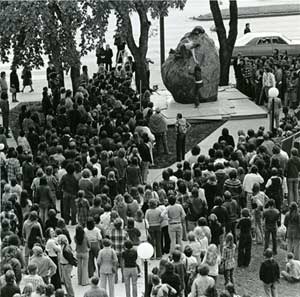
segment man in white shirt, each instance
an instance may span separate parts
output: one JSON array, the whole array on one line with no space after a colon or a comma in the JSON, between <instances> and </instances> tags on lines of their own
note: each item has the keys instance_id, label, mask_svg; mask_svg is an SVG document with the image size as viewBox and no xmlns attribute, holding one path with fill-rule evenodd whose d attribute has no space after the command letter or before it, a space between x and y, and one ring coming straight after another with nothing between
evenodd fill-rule
<instances>
[{"instance_id":1,"label":"man in white shirt","mask_svg":"<svg viewBox=\"0 0 300 297\"><path fill-rule=\"evenodd\" d=\"M264 102L262 96L265 96L266 99L268 99L268 93L270 88L275 87L276 87L276 82L274 74L272 73L270 68L268 67L266 67L264 73L263 72L262 85L263 85L262 90L260 96L260 100L258 101L262 103Z\"/></svg>"},{"instance_id":2,"label":"man in white shirt","mask_svg":"<svg viewBox=\"0 0 300 297\"><path fill-rule=\"evenodd\" d=\"M262 184L264 181L263 177L258 173L258 170L256 166L254 165L253 165L250 171L250 173L246 174L243 183L243 190L244 190L246 194L247 208L251 209L251 202L252 192L253 186L255 183Z\"/></svg>"}]
</instances>

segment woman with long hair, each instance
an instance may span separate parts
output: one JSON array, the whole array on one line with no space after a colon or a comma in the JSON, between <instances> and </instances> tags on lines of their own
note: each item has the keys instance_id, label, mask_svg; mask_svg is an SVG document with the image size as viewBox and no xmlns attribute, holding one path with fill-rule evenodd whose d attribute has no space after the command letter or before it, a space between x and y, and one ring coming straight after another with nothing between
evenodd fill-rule
<instances>
[{"instance_id":1,"label":"woman with long hair","mask_svg":"<svg viewBox=\"0 0 300 297\"><path fill-rule=\"evenodd\" d=\"M78 263L77 274L78 272L78 285L80 285L84 286L89 284L88 268L89 252L90 244L85 234L85 232L82 226L80 224L76 227L74 239L76 246L76 252Z\"/></svg>"},{"instance_id":2,"label":"woman with long hair","mask_svg":"<svg viewBox=\"0 0 300 297\"><path fill-rule=\"evenodd\" d=\"M294 259L296 260L300 260L300 215L298 207L295 201L290 204L290 211L286 214L285 218L284 223L287 229L288 252L292 252L294 255Z\"/></svg>"},{"instance_id":3,"label":"woman with long hair","mask_svg":"<svg viewBox=\"0 0 300 297\"><path fill-rule=\"evenodd\" d=\"M120 194L115 197L115 201L114 205L113 210L117 211L120 217L124 222L125 225L127 225L127 203L126 203L123 195Z\"/></svg>"},{"instance_id":4,"label":"woman with long hair","mask_svg":"<svg viewBox=\"0 0 300 297\"><path fill-rule=\"evenodd\" d=\"M209 268L209 272L208 275L214 279L216 282L219 271L219 265L221 261L221 260L217 246L214 244L210 244L203 259L202 264L206 264Z\"/></svg>"},{"instance_id":5,"label":"woman with long hair","mask_svg":"<svg viewBox=\"0 0 300 297\"><path fill-rule=\"evenodd\" d=\"M95 258L96 260L100 249L100 247L102 238L100 230L95 226L94 218L90 217L89 217L87 221L87 226L88 227L84 228L85 234L89 243L90 247L89 253L88 264L88 274L89 278L93 276L96 268L95 265Z\"/></svg>"},{"instance_id":6,"label":"woman with long hair","mask_svg":"<svg viewBox=\"0 0 300 297\"><path fill-rule=\"evenodd\" d=\"M42 244L42 240L43 236L41 232L40 226L38 225L33 225L30 232L27 242L28 247L30 250L31 251L35 243L37 243Z\"/></svg>"},{"instance_id":7,"label":"woman with long hair","mask_svg":"<svg viewBox=\"0 0 300 297\"><path fill-rule=\"evenodd\" d=\"M45 232L46 243L45 250L46 250L48 255L58 268L58 258L61 252L61 248L58 244L56 236L54 229L50 227ZM51 277L51 284L53 284L55 288L55 290L59 288L61 288L61 281L60 276L59 269L56 269L56 273Z\"/></svg>"}]
</instances>

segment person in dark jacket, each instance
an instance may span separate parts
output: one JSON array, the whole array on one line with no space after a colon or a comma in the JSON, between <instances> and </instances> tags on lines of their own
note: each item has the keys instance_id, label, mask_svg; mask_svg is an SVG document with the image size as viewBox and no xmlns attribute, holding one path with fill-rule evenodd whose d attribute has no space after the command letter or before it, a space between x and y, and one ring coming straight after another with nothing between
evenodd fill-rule
<instances>
[{"instance_id":1,"label":"person in dark jacket","mask_svg":"<svg viewBox=\"0 0 300 297\"><path fill-rule=\"evenodd\" d=\"M149 165L153 163L152 148L152 144L150 141L148 134L144 133L142 136L142 142L139 144L138 149L140 156L142 160L141 165L141 171L143 185L147 183L147 178L149 171Z\"/></svg>"},{"instance_id":2,"label":"person in dark jacket","mask_svg":"<svg viewBox=\"0 0 300 297\"><path fill-rule=\"evenodd\" d=\"M275 201L271 198L268 202L268 209L266 209L263 213L263 217L265 221L265 249L269 248L270 235L272 235L273 251L274 254L277 254L277 227L280 223L280 212L275 207Z\"/></svg>"},{"instance_id":3,"label":"person in dark jacket","mask_svg":"<svg viewBox=\"0 0 300 297\"><path fill-rule=\"evenodd\" d=\"M10 86L12 94L12 102L18 102L16 98L16 94L21 91L20 90L19 87L20 89L19 78L15 66L12 66L12 70L10 74Z\"/></svg>"},{"instance_id":4,"label":"person in dark jacket","mask_svg":"<svg viewBox=\"0 0 300 297\"><path fill-rule=\"evenodd\" d=\"M104 64L106 61L106 52L103 46L103 44L102 44L97 48L96 52L97 62L98 67L100 64Z\"/></svg>"},{"instance_id":5,"label":"person in dark jacket","mask_svg":"<svg viewBox=\"0 0 300 297\"><path fill-rule=\"evenodd\" d=\"M109 44L106 45L105 54L105 67L107 71L110 71L112 68L112 61L113 53L112 49L111 49Z\"/></svg>"},{"instance_id":6,"label":"person in dark jacket","mask_svg":"<svg viewBox=\"0 0 300 297\"><path fill-rule=\"evenodd\" d=\"M222 135L219 137L218 142L218 143L222 143L220 142L225 141L227 146L228 145L229 145L233 147L234 149L235 145L234 140L232 135L229 134L229 130L227 128L223 128L222 131Z\"/></svg>"},{"instance_id":7,"label":"person in dark jacket","mask_svg":"<svg viewBox=\"0 0 300 297\"><path fill-rule=\"evenodd\" d=\"M177 297L179 297L182 289L180 284L181 284L180 278L179 278L178 274L175 274L174 271L174 267L172 263L167 263L165 267L165 271L161 277L162 284L167 284L169 285L176 290L177 293L172 296Z\"/></svg>"},{"instance_id":8,"label":"person in dark jacket","mask_svg":"<svg viewBox=\"0 0 300 297\"><path fill-rule=\"evenodd\" d=\"M266 296L275 297L277 297L277 292L276 283L279 281L280 277L280 271L278 263L274 260L272 250L270 249L266 249L264 253L265 259L265 261L261 264L259 272L259 275L260 279L263 283Z\"/></svg>"},{"instance_id":9,"label":"person in dark jacket","mask_svg":"<svg viewBox=\"0 0 300 297\"><path fill-rule=\"evenodd\" d=\"M240 229L240 235L238 247L238 266L241 267L248 267L250 263L251 257L251 247L252 243L251 228L251 222L249 209L245 208L241 211L242 217L239 221L236 227Z\"/></svg>"},{"instance_id":10,"label":"person in dark jacket","mask_svg":"<svg viewBox=\"0 0 300 297\"><path fill-rule=\"evenodd\" d=\"M32 92L34 91L32 87L32 75L30 67L26 66L25 66L22 72L22 76L21 77L23 80L23 90L22 88L21 92L24 92L24 90L26 86L30 86L31 90L29 91Z\"/></svg>"},{"instance_id":11,"label":"person in dark jacket","mask_svg":"<svg viewBox=\"0 0 300 297\"><path fill-rule=\"evenodd\" d=\"M288 194L288 198L289 204L293 201L298 202L299 198L298 189L299 180L298 177L300 169L300 159L298 155L298 149L294 148L291 151L291 156L287 163L287 169L286 167L287 173L287 178Z\"/></svg>"}]
</instances>

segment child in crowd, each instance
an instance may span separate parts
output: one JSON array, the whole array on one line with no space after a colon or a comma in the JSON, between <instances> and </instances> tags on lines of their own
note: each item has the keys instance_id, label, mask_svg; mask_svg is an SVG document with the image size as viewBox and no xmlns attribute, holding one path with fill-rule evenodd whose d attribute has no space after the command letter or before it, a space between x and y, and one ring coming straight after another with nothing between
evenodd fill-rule
<instances>
[{"instance_id":1,"label":"child in crowd","mask_svg":"<svg viewBox=\"0 0 300 297\"><path fill-rule=\"evenodd\" d=\"M208 239L205 235L205 234L202 229L202 228L198 226L198 227L195 228L194 231L196 239L200 244L201 248L201 259L202 259L206 252L208 248Z\"/></svg>"},{"instance_id":2,"label":"child in crowd","mask_svg":"<svg viewBox=\"0 0 300 297\"><path fill-rule=\"evenodd\" d=\"M219 271L219 265L221 261L221 258L216 245L214 244L210 244L208 247L208 248L203 259L202 264L204 264L208 265L209 269L209 273L208 275L212 277L216 282Z\"/></svg>"},{"instance_id":3,"label":"child in crowd","mask_svg":"<svg viewBox=\"0 0 300 297\"><path fill-rule=\"evenodd\" d=\"M234 283L233 273L235 265L235 254L236 244L235 246L233 235L229 232L226 236L225 241L225 245L223 249L222 258L222 262L224 266L224 274L225 284L226 286L229 282Z\"/></svg>"},{"instance_id":4,"label":"child in crowd","mask_svg":"<svg viewBox=\"0 0 300 297\"><path fill-rule=\"evenodd\" d=\"M188 234L188 239L189 245L192 250L192 254L197 260L199 266L201 263L201 254L202 248L200 242L196 240L195 233L192 231L191 230Z\"/></svg>"},{"instance_id":5,"label":"child in crowd","mask_svg":"<svg viewBox=\"0 0 300 297\"><path fill-rule=\"evenodd\" d=\"M262 244L263 242L263 229L262 224L263 214L263 210L261 206L258 206L256 202L253 202L252 205L252 211L253 225L256 243L257 244Z\"/></svg>"},{"instance_id":6,"label":"child in crowd","mask_svg":"<svg viewBox=\"0 0 300 297\"><path fill-rule=\"evenodd\" d=\"M186 271L185 290L185 295L187 296L190 292L192 283L195 277L198 264L196 257L192 256L193 252L192 248L188 245L184 247L184 253L186 258L184 263L185 265Z\"/></svg>"}]
</instances>

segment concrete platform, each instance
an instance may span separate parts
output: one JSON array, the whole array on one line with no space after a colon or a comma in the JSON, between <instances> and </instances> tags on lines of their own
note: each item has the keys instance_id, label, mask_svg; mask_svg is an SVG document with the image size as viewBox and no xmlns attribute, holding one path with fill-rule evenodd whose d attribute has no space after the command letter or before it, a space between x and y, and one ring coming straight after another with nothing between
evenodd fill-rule
<instances>
[{"instance_id":1,"label":"concrete platform","mask_svg":"<svg viewBox=\"0 0 300 297\"><path fill-rule=\"evenodd\" d=\"M184 117L190 120L200 120L245 119L266 118L267 114L266 110L252 102L249 98L236 89L231 87L219 88L218 100L216 102L202 103L195 109L193 104L182 104L175 102L172 96L168 90L160 90L151 96L151 100L154 104L155 107L160 107L162 110L162 114L167 118L169 125L174 124L178 112L182 113Z\"/></svg>"}]
</instances>

